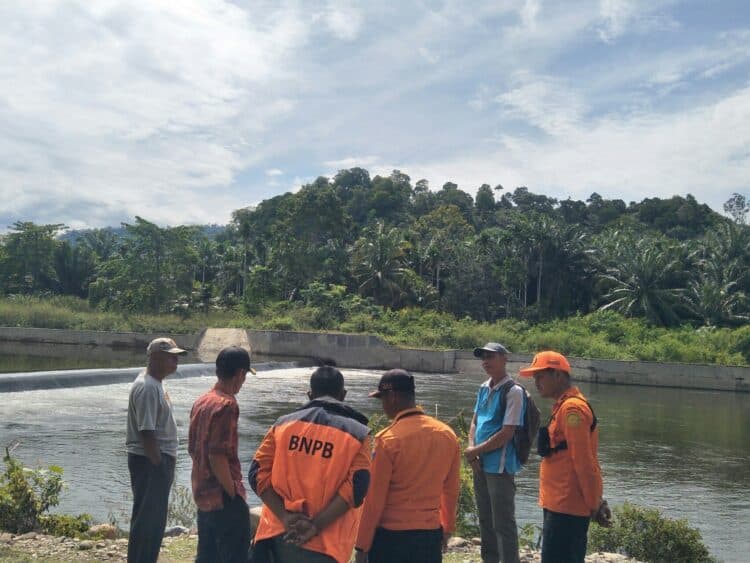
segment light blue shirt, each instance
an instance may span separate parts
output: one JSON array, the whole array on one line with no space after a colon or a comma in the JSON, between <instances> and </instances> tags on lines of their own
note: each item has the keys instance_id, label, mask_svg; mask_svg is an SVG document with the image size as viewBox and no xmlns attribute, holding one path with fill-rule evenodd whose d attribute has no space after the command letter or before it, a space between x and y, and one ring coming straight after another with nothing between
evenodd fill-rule
<instances>
[{"instance_id":1,"label":"light blue shirt","mask_svg":"<svg viewBox=\"0 0 750 563\"><path fill-rule=\"evenodd\" d=\"M502 387L512 379L508 375L492 387L490 378L480 386L474 411L476 415L476 423L475 444L480 444L501 430L503 426L510 425L519 426L523 424L523 417L526 406L523 391L518 385L514 385L508 392L505 414L501 412L502 396ZM522 467L511 438L503 447L481 455L482 469L488 473L503 473L516 474Z\"/></svg>"}]
</instances>

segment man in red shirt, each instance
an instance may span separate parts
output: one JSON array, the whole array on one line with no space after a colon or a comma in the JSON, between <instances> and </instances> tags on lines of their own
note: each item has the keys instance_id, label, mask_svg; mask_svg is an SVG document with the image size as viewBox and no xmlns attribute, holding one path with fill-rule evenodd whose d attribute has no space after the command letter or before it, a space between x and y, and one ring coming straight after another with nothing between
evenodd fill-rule
<instances>
[{"instance_id":1,"label":"man in red shirt","mask_svg":"<svg viewBox=\"0 0 750 563\"><path fill-rule=\"evenodd\" d=\"M198 509L198 543L196 563L214 563L245 562L251 541L249 515L238 452L237 426L239 410L235 396L245 382L247 372L256 373L250 366L250 355L246 350L233 346L222 349L216 358L216 373L218 380L214 387L195 402L191 411L188 450L193 462L191 479L193 495Z\"/></svg>"}]
</instances>

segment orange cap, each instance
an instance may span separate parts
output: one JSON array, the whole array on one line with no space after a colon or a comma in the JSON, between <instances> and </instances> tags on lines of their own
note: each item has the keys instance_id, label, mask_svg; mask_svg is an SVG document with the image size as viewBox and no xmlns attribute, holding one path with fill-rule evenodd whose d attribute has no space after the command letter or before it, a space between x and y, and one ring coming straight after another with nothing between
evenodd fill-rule
<instances>
[{"instance_id":1,"label":"orange cap","mask_svg":"<svg viewBox=\"0 0 750 563\"><path fill-rule=\"evenodd\" d=\"M563 371L570 374L571 369L568 360L560 353L553 351L543 351L535 355L531 364L528 368L523 368L519 371L521 376L529 377L538 372L548 369L553 369Z\"/></svg>"}]
</instances>

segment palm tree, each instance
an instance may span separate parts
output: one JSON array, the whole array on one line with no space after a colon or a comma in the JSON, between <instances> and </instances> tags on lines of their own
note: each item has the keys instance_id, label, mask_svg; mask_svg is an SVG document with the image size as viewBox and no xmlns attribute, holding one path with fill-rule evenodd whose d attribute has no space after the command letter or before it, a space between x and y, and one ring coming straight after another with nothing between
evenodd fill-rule
<instances>
[{"instance_id":1,"label":"palm tree","mask_svg":"<svg viewBox=\"0 0 750 563\"><path fill-rule=\"evenodd\" d=\"M628 316L645 316L650 322L660 325L676 324L679 320L677 309L680 298L684 292L684 288L674 287L672 281L681 268L681 257L669 249L664 249L650 239L641 239L633 244L625 238L619 246L618 263L607 268L606 272L599 277L610 285L609 293L603 296L606 304L599 308L603 310L610 309L617 310Z\"/></svg>"},{"instance_id":2,"label":"palm tree","mask_svg":"<svg viewBox=\"0 0 750 563\"><path fill-rule=\"evenodd\" d=\"M396 228L387 229L383 222L379 222L373 227L365 230L362 237L355 242L352 258L353 274L359 284L359 292L365 296L372 296L378 303L392 307L397 304L403 291L402 286L403 275L405 271L405 256L406 242L401 232Z\"/></svg>"}]
</instances>

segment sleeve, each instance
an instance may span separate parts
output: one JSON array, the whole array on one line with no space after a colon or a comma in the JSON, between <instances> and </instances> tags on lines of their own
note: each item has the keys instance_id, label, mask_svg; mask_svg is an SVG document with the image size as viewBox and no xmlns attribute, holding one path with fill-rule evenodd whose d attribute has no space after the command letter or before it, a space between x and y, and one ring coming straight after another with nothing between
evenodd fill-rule
<instances>
[{"instance_id":1,"label":"sleeve","mask_svg":"<svg viewBox=\"0 0 750 563\"><path fill-rule=\"evenodd\" d=\"M561 414L564 422L564 433L573 464L573 468L587 507L592 511L598 509L602 497L603 487L600 469L593 446L591 427L592 415L579 406L567 406Z\"/></svg>"},{"instance_id":2,"label":"sleeve","mask_svg":"<svg viewBox=\"0 0 750 563\"><path fill-rule=\"evenodd\" d=\"M381 439L376 437L373 458L370 490L365 501L356 542L357 549L367 552L371 548L376 528L380 520L385 504L393 469L392 460Z\"/></svg>"},{"instance_id":3,"label":"sleeve","mask_svg":"<svg viewBox=\"0 0 750 563\"><path fill-rule=\"evenodd\" d=\"M134 393L134 403L136 414L136 423L139 431L152 431L156 429L156 425L160 399L158 390L155 386L144 385Z\"/></svg>"},{"instance_id":4,"label":"sleeve","mask_svg":"<svg viewBox=\"0 0 750 563\"><path fill-rule=\"evenodd\" d=\"M233 429L236 425L239 412L237 407L231 404L227 404L213 414L208 426L206 450L209 454L229 454L231 447L231 437L233 434Z\"/></svg>"},{"instance_id":5,"label":"sleeve","mask_svg":"<svg viewBox=\"0 0 750 563\"><path fill-rule=\"evenodd\" d=\"M275 427L271 427L264 438L254 456L248 475L249 484L254 492L259 495L271 486L272 478L272 467L275 454Z\"/></svg>"},{"instance_id":6,"label":"sleeve","mask_svg":"<svg viewBox=\"0 0 750 563\"><path fill-rule=\"evenodd\" d=\"M450 468L443 485L443 489L441 497L440 514L440 520L443 532L452 534L455 530L457 507L460 489L461 452L458 441L454 436L452 462Z\"/></svg>"},{"instance_id":7,"label":"sleeve","mask_svg":"<svg viewBox=\"0 0 750 563\"><path fill-rule=\"evenodd\" d=\"M522 388L516 384L508 389L506 397L506 408L503 421L503 426L522 426L522 424L524 393Z\"/></svg>"},{"instance_id":8,"label":"sleeve","mask_svg":"<svg viewBox=\"0 0 750 563\"><path fill-rule=\"evenodd\" d=\"M338 495L342 497L350 507L355 508L361 505L370 483L370 453L371 449L369 435L362 442L359 450L355 456L349 470L348 477L342 484L338 491Z\"/></svg>"}]
</instances>

